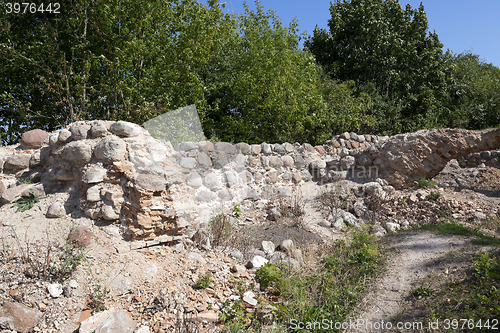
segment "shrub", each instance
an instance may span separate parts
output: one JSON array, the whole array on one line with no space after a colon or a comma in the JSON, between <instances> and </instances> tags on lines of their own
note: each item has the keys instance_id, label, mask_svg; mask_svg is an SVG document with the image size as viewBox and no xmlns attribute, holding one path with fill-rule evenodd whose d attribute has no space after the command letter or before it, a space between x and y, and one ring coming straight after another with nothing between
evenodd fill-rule
<instances>
[{"instance_id":1,"label":"shrub","mask_svg":"<svg viewBox=\"0 0 500 333\"><path fill-rule=\"evenodd\" d=\"M429 187L431 188L435 187L435 182L431 181L433 180L429 180L427 179L423 178L418 182L418 186L421 188L425 188Z\"/></svg>"},{"instance_id":2,"label":"shrub","mask_svg":"<svg viewBox=\"0 0 500 333\"><path fill-rule=\"evenodd\" d=\"M435 191L431 191L431 193L425 197L427 198L425 199L436 201L440 199L441 195L439 192Z\"/></svg>"},{"instance_id":3,"label":"shrub","mask_svg":"<svg viewBox=\"0 0 500 333\"><path fill-rule=\"evenodd\" d=\"M210 272L206 272L204 276L198 279L195 286L196 288L202 290L211 287L214 283L214 281L212 279L212 275Z\"/></svg>"}]
</instances>

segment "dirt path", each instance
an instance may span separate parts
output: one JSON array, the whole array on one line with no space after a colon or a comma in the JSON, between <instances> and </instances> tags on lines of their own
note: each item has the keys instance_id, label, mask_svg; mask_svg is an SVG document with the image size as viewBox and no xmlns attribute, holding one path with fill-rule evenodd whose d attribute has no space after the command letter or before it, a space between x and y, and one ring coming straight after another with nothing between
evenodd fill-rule
<instances>
[{"instance_id":1,"label":"dirt path","mask_svg":"<svg viewBox=\"0 0 500 333\"><path fill-rule=\"evenodd\" d=\"M350 320L360 324L356 329L349 329L345 332L355 332L392 331L385 329L374 329L383 323L391 322L392 327L396 327L398 320L397 316L405 306L405 299L417 286L417 281L430 274L447 274L448 268L440 264L440 259L445 257L450 251L455 251L468 246L469 242L465 237L427 232L406 232L392 236L388 236L388 251L386 255L389 256L386 273L372 286L367 295L358 308L358 315ZM410 330L399 330L408 332Z\"/></svg>"}]
</instances>

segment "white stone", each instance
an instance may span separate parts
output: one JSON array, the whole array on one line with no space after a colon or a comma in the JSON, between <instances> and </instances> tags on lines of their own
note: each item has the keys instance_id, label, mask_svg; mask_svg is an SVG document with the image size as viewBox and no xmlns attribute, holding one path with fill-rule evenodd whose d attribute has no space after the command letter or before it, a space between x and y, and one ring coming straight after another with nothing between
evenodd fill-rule
<instances>
[{"instance_id":1,"label":"white stone","mask_svg":"<svg viewBox=\"0 0 500 333\"><path fill-rule=\"evenodd\" d=\"M264 265L264 264L268 262L268 260L261 256L257 255L253 257L247 262L247 263L246 267L250 269L253 268L258 268Z\"/></svg>"},{"instance_id":2,"label":"white stone","mask_svg":"<svg viewBox=\"0 0 500 333\"><path fill-rule=\"evenodd\" d=\"M47 286L47 289L49 293L53 298L57 298L61 296L63 292L63 287L61 284L55 283L56 284L51 284Z\"/></svg>"}]
</instances>

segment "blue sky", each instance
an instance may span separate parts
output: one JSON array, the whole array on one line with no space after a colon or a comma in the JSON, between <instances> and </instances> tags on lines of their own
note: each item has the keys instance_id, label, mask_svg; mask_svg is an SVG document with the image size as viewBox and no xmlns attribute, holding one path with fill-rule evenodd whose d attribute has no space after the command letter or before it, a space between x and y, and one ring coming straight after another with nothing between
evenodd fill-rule
<instances>
[{"instance_id":1,"label":"blue sky","mask_svg":"<svg viewBox=\"0 0 500 333\"><path fill-rule=\"evenodd\" d=\"M455 53L461 53L469 50L478 55L487 63L491 63L500 68L500 0L399 0L403 7L408 3L414 8L418 8L422 1L428 18L430 31L436 30L444 50L450 49ZM284 24L288 25L291 20L296 17L298 21L300 32L306 31L310 35L317 24L321 28L327 28L327 22L330 17L329 9L331 0L261 0L261 4L265 10L272 9L276 11L277 16L281 18ZM225 11L239 13L243 11L243 0L220 0L226 3ZM251 9L255 9L254 0L246 2Z\"/></svg>"}]
</instances>

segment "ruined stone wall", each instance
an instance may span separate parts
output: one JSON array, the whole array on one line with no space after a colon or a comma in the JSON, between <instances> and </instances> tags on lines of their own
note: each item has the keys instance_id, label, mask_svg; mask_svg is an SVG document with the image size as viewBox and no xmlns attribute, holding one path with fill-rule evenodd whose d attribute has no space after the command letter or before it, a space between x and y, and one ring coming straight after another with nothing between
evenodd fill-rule
<instances>
[{"instance_id":1,"label":"ruined stone wall","mask_svg":"<svg viewBox=\"0 0 500 333\"><path fill-rule=\"evenodd\" d=\"M196 228L198 224L207 222L223 204L230 205L247 200L262 201L291 196L296 187L308 182L315 182L319 185L346 179L362 182L383 178L396 187L412 186L422 178L431 178L441 171L450 159L477 160L476 155L493 162L498 161L498 153L489 151L500 147L500 129L483 132L447 129L424 131L387 137L346 133L334 137L321 146L295 143L249 145L245 143L232 144L223 142L184 142L173 148L169 142L161 142L151 137L147 131L135 124L124 122L87 121L74 123L66 128L50 133L37 130L24 133L20 144L0 149L0 205L12 202L21 195L28 195L31 188L40 196L54 191L71 189L78 200L78 206L88 217L121 223L126 238L150 240L160 238L171 240L183 234L188 227ZM37 184L20 184L19 179L31 178Z\"/></svg>"}]
</instances>

